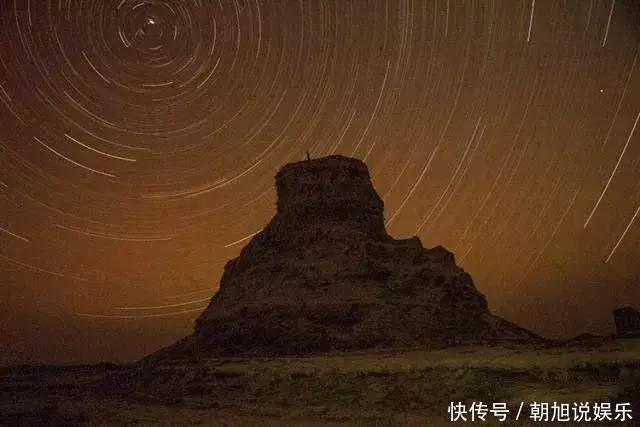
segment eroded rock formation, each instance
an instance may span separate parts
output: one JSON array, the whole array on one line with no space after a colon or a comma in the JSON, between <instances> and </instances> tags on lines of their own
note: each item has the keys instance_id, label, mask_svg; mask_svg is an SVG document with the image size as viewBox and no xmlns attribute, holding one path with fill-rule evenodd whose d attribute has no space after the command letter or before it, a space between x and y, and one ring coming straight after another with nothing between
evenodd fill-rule
<instances>
[{"instance_id":1,"label":"eroded rock formation","mask_svg":"<svg viewBox=\"0 0 640 427\"><path fill-rule=\"evenodd\" d=\"M366 164L340 155L285 165L276 176L277 213L266 227L249 242L238 257L227 263L218 292L198 319L193 335L158 353L154 357L189 356L306 354L331 351L394 347L439 346L507 340L526 341L539 339L535 335L490 313L484 296L476 290L471 276L456 265L453 254L441 247L425 249L417 237L404 240L394 240L385 232L382 201L372 186Z\"/></svg>"},{"instance_id":2,"label":"eroded rock formation","mask_svg":"<svg viewBox=\"0 0 640 427\"><path fill-rule=\"evenodd\" d=\"M631 307L623 307L613 311L616 330L616 335L621 336L640 336L640 312Z\"/></svg>"}]
</instances>

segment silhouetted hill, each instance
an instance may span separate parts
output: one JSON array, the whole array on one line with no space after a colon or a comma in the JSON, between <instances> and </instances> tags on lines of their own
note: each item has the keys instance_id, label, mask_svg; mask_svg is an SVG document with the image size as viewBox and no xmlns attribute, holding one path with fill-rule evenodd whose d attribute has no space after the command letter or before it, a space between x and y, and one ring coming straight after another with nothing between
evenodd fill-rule
<instances>
[{"instance_id":1,"label":"silhouetted hill","mask_svg":"<svg viewBox=\"0 0 640 427\"><path fill-rule=\"evenodd\" d=\"M192 335L153 355L148 360L167 357L238 355L299 355L323 352L396 347L434 347L503 341L529 342L541 340L537 335L489 313L485 297L476 289L471 276L456 265L454 255L441 246L426 250L417 237L404 240L394 240L385 232L382 201L372 186L367 166L358 160L340 155L284 165L276 177L277 213L264 230L254 236L237 258L228 262L218 292L198 319Z\"/></svg>"}]
</instances>

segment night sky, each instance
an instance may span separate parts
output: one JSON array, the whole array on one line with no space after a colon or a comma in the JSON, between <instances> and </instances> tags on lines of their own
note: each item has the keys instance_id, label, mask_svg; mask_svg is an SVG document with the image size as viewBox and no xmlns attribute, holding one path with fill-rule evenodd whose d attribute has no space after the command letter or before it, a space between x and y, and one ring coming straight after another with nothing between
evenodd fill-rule
<instances>
[{"instance_id":1,"label":"night sky","mask_svg":"<svg viewBox=\"0 0 640 427\"><path fill-rule=\"evenodd\" d=\"M427 248L440 244L454 252L458 263L471 274L495 313L547 336L564 338L585 332L612 333L611 309L640 303L640 2L628 0L537 1L265 0L0 0L0 363L132 360L186 335L216 289L223 267L275 212L274 174L286 162L336 153L360 158L369 165L374 185L384 201L388 232L397 238L418 235Z\"/></svg>"}]
</instances>

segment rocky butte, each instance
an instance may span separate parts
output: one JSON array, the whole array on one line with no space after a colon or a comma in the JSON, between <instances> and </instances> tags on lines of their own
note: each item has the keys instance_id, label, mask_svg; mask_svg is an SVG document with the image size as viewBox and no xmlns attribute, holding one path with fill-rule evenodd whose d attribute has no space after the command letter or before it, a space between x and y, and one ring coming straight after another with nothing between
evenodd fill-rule
<instances>
[{"instance_id":1,"label":"rocky butte","mask_svg":"<svg viewBox=\"0 0 640 427\"><path fill-rule=\"evenodd\" d=\"M620 337L628 337L635 336L640 337L640 313L635 308L626 306L613 311L616 330L616 335Z\"/></svg>"},{"instance_id":2,"label":"rocky butte","mask_svg":"<svg viewBox=\"0 0 640 427\"><path fill-rule=\"evenodd\" d=\"M431 347L506 341L528 342L541 340L535 334L490 313L485 297L476 288L470 275L456 265L454 255L441 246L426 250L417 237L399 240L391 238L385 231L382 201L372 186L367 166L359 160L341 155L286 164L276 175L277 213L263 230L252 238L237 258L226 263L218 292L196 322L194 334L150 356L147 360L181 357L304 355L323 352L385 348Z\"/></svg>"}]
</instances>

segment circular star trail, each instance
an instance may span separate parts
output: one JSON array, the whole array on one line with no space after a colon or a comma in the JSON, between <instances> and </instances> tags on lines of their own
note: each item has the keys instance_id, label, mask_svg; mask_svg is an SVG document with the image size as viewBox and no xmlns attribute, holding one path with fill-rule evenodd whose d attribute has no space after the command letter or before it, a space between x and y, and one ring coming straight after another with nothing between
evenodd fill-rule
<instances>
[{"instance_id":1,"label":"circular star trail","mask_svg":"<svg viewBox=\"0 0 640 427\"><path fill-rule=\"evenodd\" d=\"M273 174L286 162L336 153L360 158L369 165L374 185L385 202L385 221L390 234L399 237L418 235L426 246L443 245L454 252L458 263L468 270L496 313L552 337L610 330L610 309L640 302L640 6L632 1L587 0L579 2L491 1L404 1L122 0L8 0L0 3L0 230L1 302L10 360L84 360L133 358L186 333L215 290L223 267L274 214ZM54 354L45 352L50 347L63 348Z\"/></svg>"}]
</instances>

